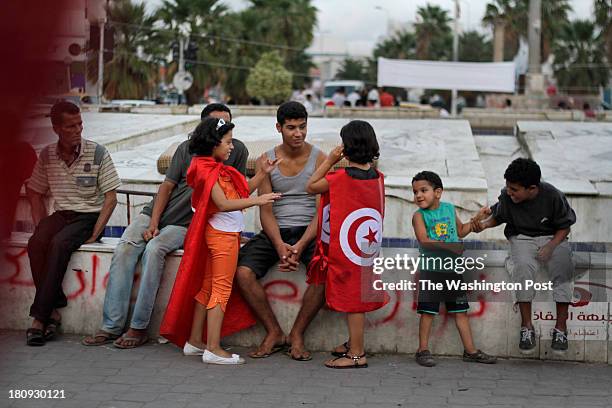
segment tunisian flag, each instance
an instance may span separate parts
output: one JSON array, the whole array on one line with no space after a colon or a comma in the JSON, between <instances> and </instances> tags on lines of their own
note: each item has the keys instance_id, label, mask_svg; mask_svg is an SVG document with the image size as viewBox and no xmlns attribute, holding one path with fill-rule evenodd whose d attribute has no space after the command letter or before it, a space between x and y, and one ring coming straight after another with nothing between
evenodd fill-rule
<instances>
[{"instance_id":1,"label":"tunisian flag","mask_svg":"<svg viewBox=\"0 0 612 408\"><path fill-rule=\"evenodd\" d=\"M210 209L208 205L212 188L217 181L220 175L231 177L233 183L237 191L242 198L249 197L248 185L243 175L233 168L216 161L210 157L201 157L195 156L192 160L187 175L187 183L193 188L192 205L196 210L186 236L184 247L184 254L178 270L170 298L160 329L160 335L182 348L190 335L194 309L195 296L201 289L207 263L208 249L204 237L205 230L210 214ZM234 286L228 303L220 336L226 336L247 328L257 323L251 311ZM205 331L201 336L205 338Z\"/></svg>"},{"instance_id":2,"label":"tunisian flag","mask_svg":"<svg viewBox=\"0 0 612 408\"><path fill-rule=\"evenodd\" d=\"M319 219L317 245L308 272L308 284L326 284L325 292L327 304L331 309L342 312L357 313L373 311L383 307L389 300L387 292L374 290L372 283L377 278L373 271L374 259L379 256L381 246L384 210L384 178L382 173L378 172L379 178L368 180L358 180L351 177L342 169L328 174L326 178L329 184L329 191L322 195L319 208Z\"/></svg>"}]
</instances>

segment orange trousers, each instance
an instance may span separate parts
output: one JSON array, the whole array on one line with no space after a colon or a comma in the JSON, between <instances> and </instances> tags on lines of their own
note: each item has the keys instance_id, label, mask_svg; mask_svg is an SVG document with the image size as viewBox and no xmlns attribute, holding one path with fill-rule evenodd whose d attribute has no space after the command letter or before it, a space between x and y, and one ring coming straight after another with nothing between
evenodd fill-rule
<instances>
[{"instance_id":1,"label":"orange trousers","mask_svg":"<svg viewBox=\"0 0 612 408\"><path fill-rule=\"evenodd\" d=\"M209 309L215 308L219 303L224 313L230 296L237 264L240 245L240 233L236 232L225 232L217 230L208 224L205 231L205 237L208 248L207 261L205 267L204 277L201 290L195 297L196 301Z\"/></svg>"}]
</instances>

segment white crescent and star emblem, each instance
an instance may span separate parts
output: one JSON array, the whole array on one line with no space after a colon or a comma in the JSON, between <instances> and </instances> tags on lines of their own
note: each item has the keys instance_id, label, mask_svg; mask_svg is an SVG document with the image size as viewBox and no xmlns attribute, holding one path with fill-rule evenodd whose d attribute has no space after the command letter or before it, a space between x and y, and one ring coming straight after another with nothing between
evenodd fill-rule
<instances>
[{"instance_id":1,"label":"white crescent and star emblem","mask_svg":"<svg viewBox=\"0 0 612 408\"><path fill-rule=\"evenodd\" d=\"M330 204L328 204L323 208L322 215L322 220L321 237L321 241L327 244L329 244L330 240Z\"/></svg>"},{"instance_id":2,"label":"white crescent and star emblem","mask_svg":"<svg viewBox=\"0 0 612 408\"><path fill-rule=\"evenodd\" d=\"M376 209L370 208L361 208L350 213L343 222L340 231L340 244L343 252L346 257L355 264L359 266L371 266L378 255L382 244L382 216Z\"/></svg>"}]
</instances>

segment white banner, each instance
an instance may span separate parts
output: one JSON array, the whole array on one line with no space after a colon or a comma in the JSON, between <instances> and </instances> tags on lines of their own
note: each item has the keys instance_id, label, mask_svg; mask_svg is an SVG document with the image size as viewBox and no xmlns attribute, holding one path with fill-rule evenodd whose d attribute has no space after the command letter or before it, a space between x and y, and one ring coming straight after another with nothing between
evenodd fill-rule
<instances>
[{"instance_id":1,"label":"white banner","mask_svg":"<svg viewBox=\"0 0 612 408\"><path fill-rule=\"evenodd\" d=\"M404 88L415 88L475 91L506 92L514 93L515 89L515 67L514 62L488 63L432 61L420 60L401 60L378 58L378 87L388 86Z\"/></svg>"}]
</instances>

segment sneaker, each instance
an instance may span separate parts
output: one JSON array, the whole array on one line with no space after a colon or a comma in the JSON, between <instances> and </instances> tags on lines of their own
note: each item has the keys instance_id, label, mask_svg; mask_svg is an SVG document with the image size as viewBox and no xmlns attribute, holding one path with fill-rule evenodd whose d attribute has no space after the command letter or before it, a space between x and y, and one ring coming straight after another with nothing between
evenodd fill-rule
<instances>
[{"instance_id":1,"label":"sneaker","mask_svg":"<svg viewBox=\"0 0 612 408\"><path fill-rule=\"evenodd\" d=\"M554 354L564 354L568 349L568 344L567 333L554 328L553 330L551 348Z\"/></svg>"},{"instance_id":2,"label":"sneaker","mask_svg":"<svg viewBox=\"0 0 612 408\"><path fill-rule=\"evenodd\" d=\"M420 365L423 366L428 367L432 367L436 365L436 363L432 355L429 350L424 350L420 352L416 352L415 357L416 362Z\"/></svg>"},{"instance_id":3,"label":"sneaker","mask_svg":"<svg viewBox=\"0 0 612 408\"><path fill-rule=\"evenodd\" d=\"M535 352L536 343L535 338L535 334L534 330L526 327L521 327L520 333L520 337L519 348L520 352L527 355Z\"/></svg>"},{"instance_id":4,"label":"sneaker","mask_svg":"<svg viewBox=\"0 0 612 408\"><path fill-rule=\"evenodd\" d=\"M464 350L463 357L463 361L468 362L474 362L486 364L493 364L497 362L496 356L489 355L485 353L480 350L475 351L477 352L471 354Z\"/></svg>"}]
</instances>

